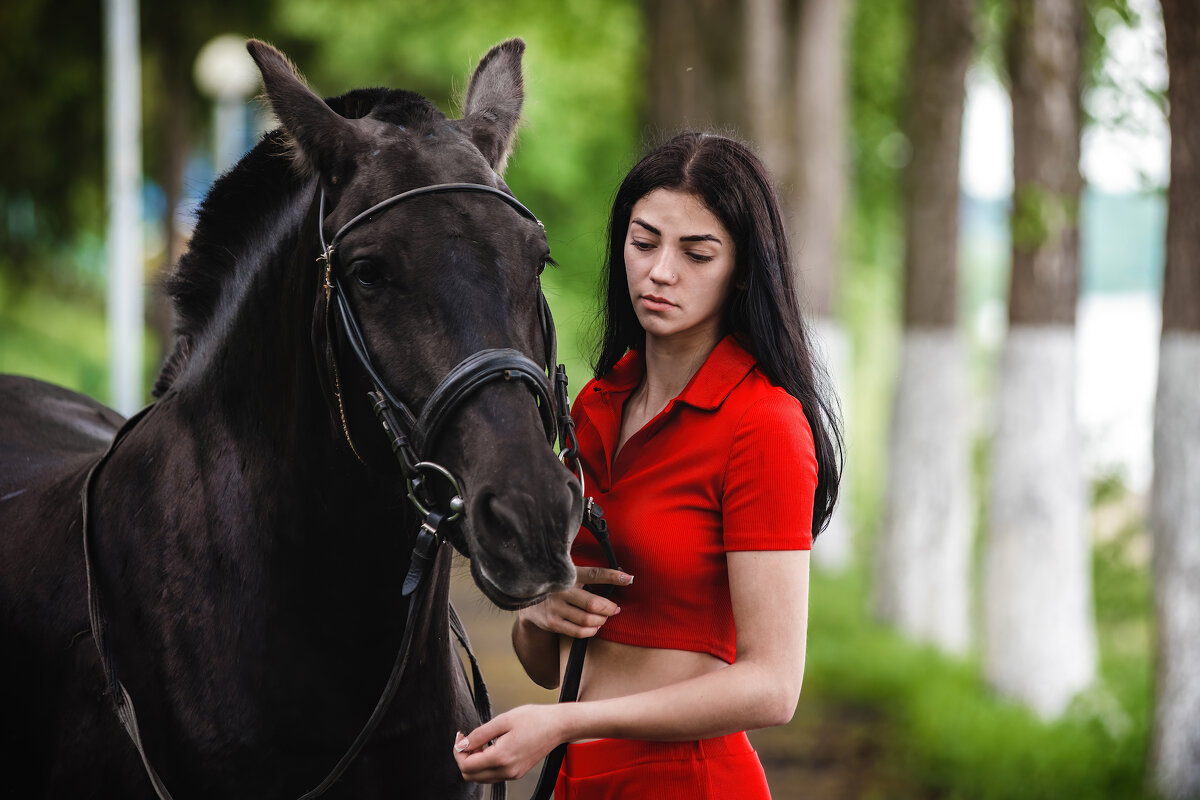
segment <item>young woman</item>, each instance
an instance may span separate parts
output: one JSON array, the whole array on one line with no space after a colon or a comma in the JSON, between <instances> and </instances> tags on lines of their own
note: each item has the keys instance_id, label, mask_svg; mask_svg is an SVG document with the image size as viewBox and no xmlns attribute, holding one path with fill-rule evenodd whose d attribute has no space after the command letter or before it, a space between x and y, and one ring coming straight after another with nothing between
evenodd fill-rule
<instances>
[{"instance_id":1,"label":"young woman","mask_svg":"<svg viewBox=\"0 0 1200 800\"><path fill-rule=\"evenodd\" d=\"M585 531L574 543L578 585L521 611L512 631L515 650L531 678L550 689L558 685L572 638L591 637L577 703L521 706L456 739L455 756L466 779L489 783L523 776L561 742L570 742L556 789L557 798L648 797L659 798L770 797L761 765L743 731L788 722L798 701L804 668L810 543L827 521L837 495L842 449L839 421L800 312L779 202L762 163L744 145L724 137L686 132L654 150L633 168L618 190L610 221L603 332L595 379L583 389L573 407L586 486L604 511L623 572L607 569L599 548ZM616 584L611 601L584 589L584 584Z\"/></svg>"}]
</instances>

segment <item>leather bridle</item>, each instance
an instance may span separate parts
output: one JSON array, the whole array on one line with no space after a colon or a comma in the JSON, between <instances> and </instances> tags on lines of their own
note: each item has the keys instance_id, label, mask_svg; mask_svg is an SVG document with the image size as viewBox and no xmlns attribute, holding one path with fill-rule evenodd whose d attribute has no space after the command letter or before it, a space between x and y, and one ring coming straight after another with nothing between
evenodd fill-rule
<instances>
[{"instance_id":1,"label":"leather bridle","mask_svg":"<svg viewBox=\"0 0 1200 800\"><path fill-rule=\"evenodd\" d=\"M419 187L390 197L359 213L341 226L327 244L324 233L325 195L320 193L318 230L322 251L319 260L325 264L323 285L327 322L335 307L341 331L373 387L370 393L376 414L408 484L410 502L424 519L436 505L425 485L430 475L437 475L449 485L451 497L441 522L457 521L465 512L461 481L444 467L421 457L464 401L484 385L495 380L520 380L534 394L547 440L552 446L561 433L564 451L574 452L574 435L568 405L565 369L556 364L556 341L553 320L544 294L538 285L539 318L545 352L545 368L511 347L484 349L465 358L445 375L417 415L389 389L375 368L359 325L341 283L335 257L345 234L387 209L414 198L438 194L468 192L489 195L503 201L527 219L543 227L535 215L512 195L488 185L469 183L448 183ZM352 451L361 460L346 422L336 351L327 335L328 352L326 357L344 434Z\"/></svg>"}]
</instances>

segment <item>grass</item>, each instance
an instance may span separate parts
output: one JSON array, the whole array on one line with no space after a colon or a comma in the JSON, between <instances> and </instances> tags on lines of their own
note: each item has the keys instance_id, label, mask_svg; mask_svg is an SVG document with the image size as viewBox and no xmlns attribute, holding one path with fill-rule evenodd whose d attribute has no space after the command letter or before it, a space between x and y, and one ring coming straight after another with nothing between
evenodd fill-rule
<instances>
[{"instance_id":1,"label":"grass","mask_svg":"<svg viewBox=\"0 0 1200 800\"><path fill-rule=\"evenodd\" d=\"M103 302L92 293L73 287L38 285L16 288L9 284L6 276L0 272L0 372L28 376L58 384L106 402L110 402L108 362L108 337ZM156 340L147 329L144 362L146 394L158 367L159 351Z\"/></svg>"},{"instance_id":2,"label":"grass","mask_svg":"<svg viewBox=\"0 0 1200 800\"><path fill-rule=\"evenodd\" d=\"M1046 798L1147 798L1144 767L1152 704L1149 580L1147 564L1129 553L1139 551L1132 543L1145 536L1144 526L1132 522L1116 537L1097 546L1094 555L1097 618L1101 645L1101 678L1095 687L1077 698L1062 719L1045 724L1022 707L995 695L982 679L978 658L955 659L907 641L871 619L867 610L868 585L864 568L839 577L814 576L808 663L802 705L813 702L829 716L865 705L876 711L892 745L879 770L903 774L923 787L923 797L987 800Z\"/></svg>"}]
</instances>

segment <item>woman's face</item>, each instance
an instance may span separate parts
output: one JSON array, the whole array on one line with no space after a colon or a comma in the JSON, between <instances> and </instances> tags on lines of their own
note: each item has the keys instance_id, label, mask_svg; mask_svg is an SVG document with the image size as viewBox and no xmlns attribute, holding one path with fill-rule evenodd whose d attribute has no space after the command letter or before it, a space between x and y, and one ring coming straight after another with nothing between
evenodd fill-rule
<instances>
[{"instance_id":1,"label":"woman's face","mask_svg":"<svg viewBox=\"0 0 1200 800\"><path fill-rule=\"evenodd\" d=\"M649 338L710 337L715 341L721 334L721 318L734 277L736 260L733 240L722 224L695 195L668 189L656 189L638 200L633 207L624 247L624 258L629 292L638 320Z\"/></svg>"}]
</instances>

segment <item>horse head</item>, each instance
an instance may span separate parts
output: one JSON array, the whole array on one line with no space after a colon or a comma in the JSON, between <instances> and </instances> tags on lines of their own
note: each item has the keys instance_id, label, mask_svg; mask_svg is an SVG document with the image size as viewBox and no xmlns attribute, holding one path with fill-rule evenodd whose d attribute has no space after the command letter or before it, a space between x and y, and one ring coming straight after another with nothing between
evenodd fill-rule
<instances>
[{"instance_id":1,"label":"horse head","mask_svg":"<svg viewBox=\"0 0 1200 800\"><path fill-rule=\"evenodd\" d=\"M396 439L409 457L404 477L413 478L413 461L438 465L417 469L418 490L425 503L462 516L439 529L471 562L475 582L489 599L505 609L524 606L574 582L568 546L581 516L580 486L547 443L546 392L529 392L528 371L518 367L476 384L456 384L437 430L405 429L445 388L444 378L475 362L481 352L505 354L500 361L544 364L549 351L539 276L550 257L544 229L511 195L501 175L514 138L523 100L522 41L513 39L490 50L469 80L463 119L448 119L419 95L394 91L362 117L343 116L309 89L282 53L259 41L247 45L261 72L269 101L290 141L294 169L315 179L321 245L312 240L313 280L319 285L313 315L314 353L330 399L330 430L346 441L355 458L374 471L396 470ZM387 433L376 418L377 402L392 414ZM421 193L423 187L460 184L475 188Z\"/></svg>"}]
</instances>

